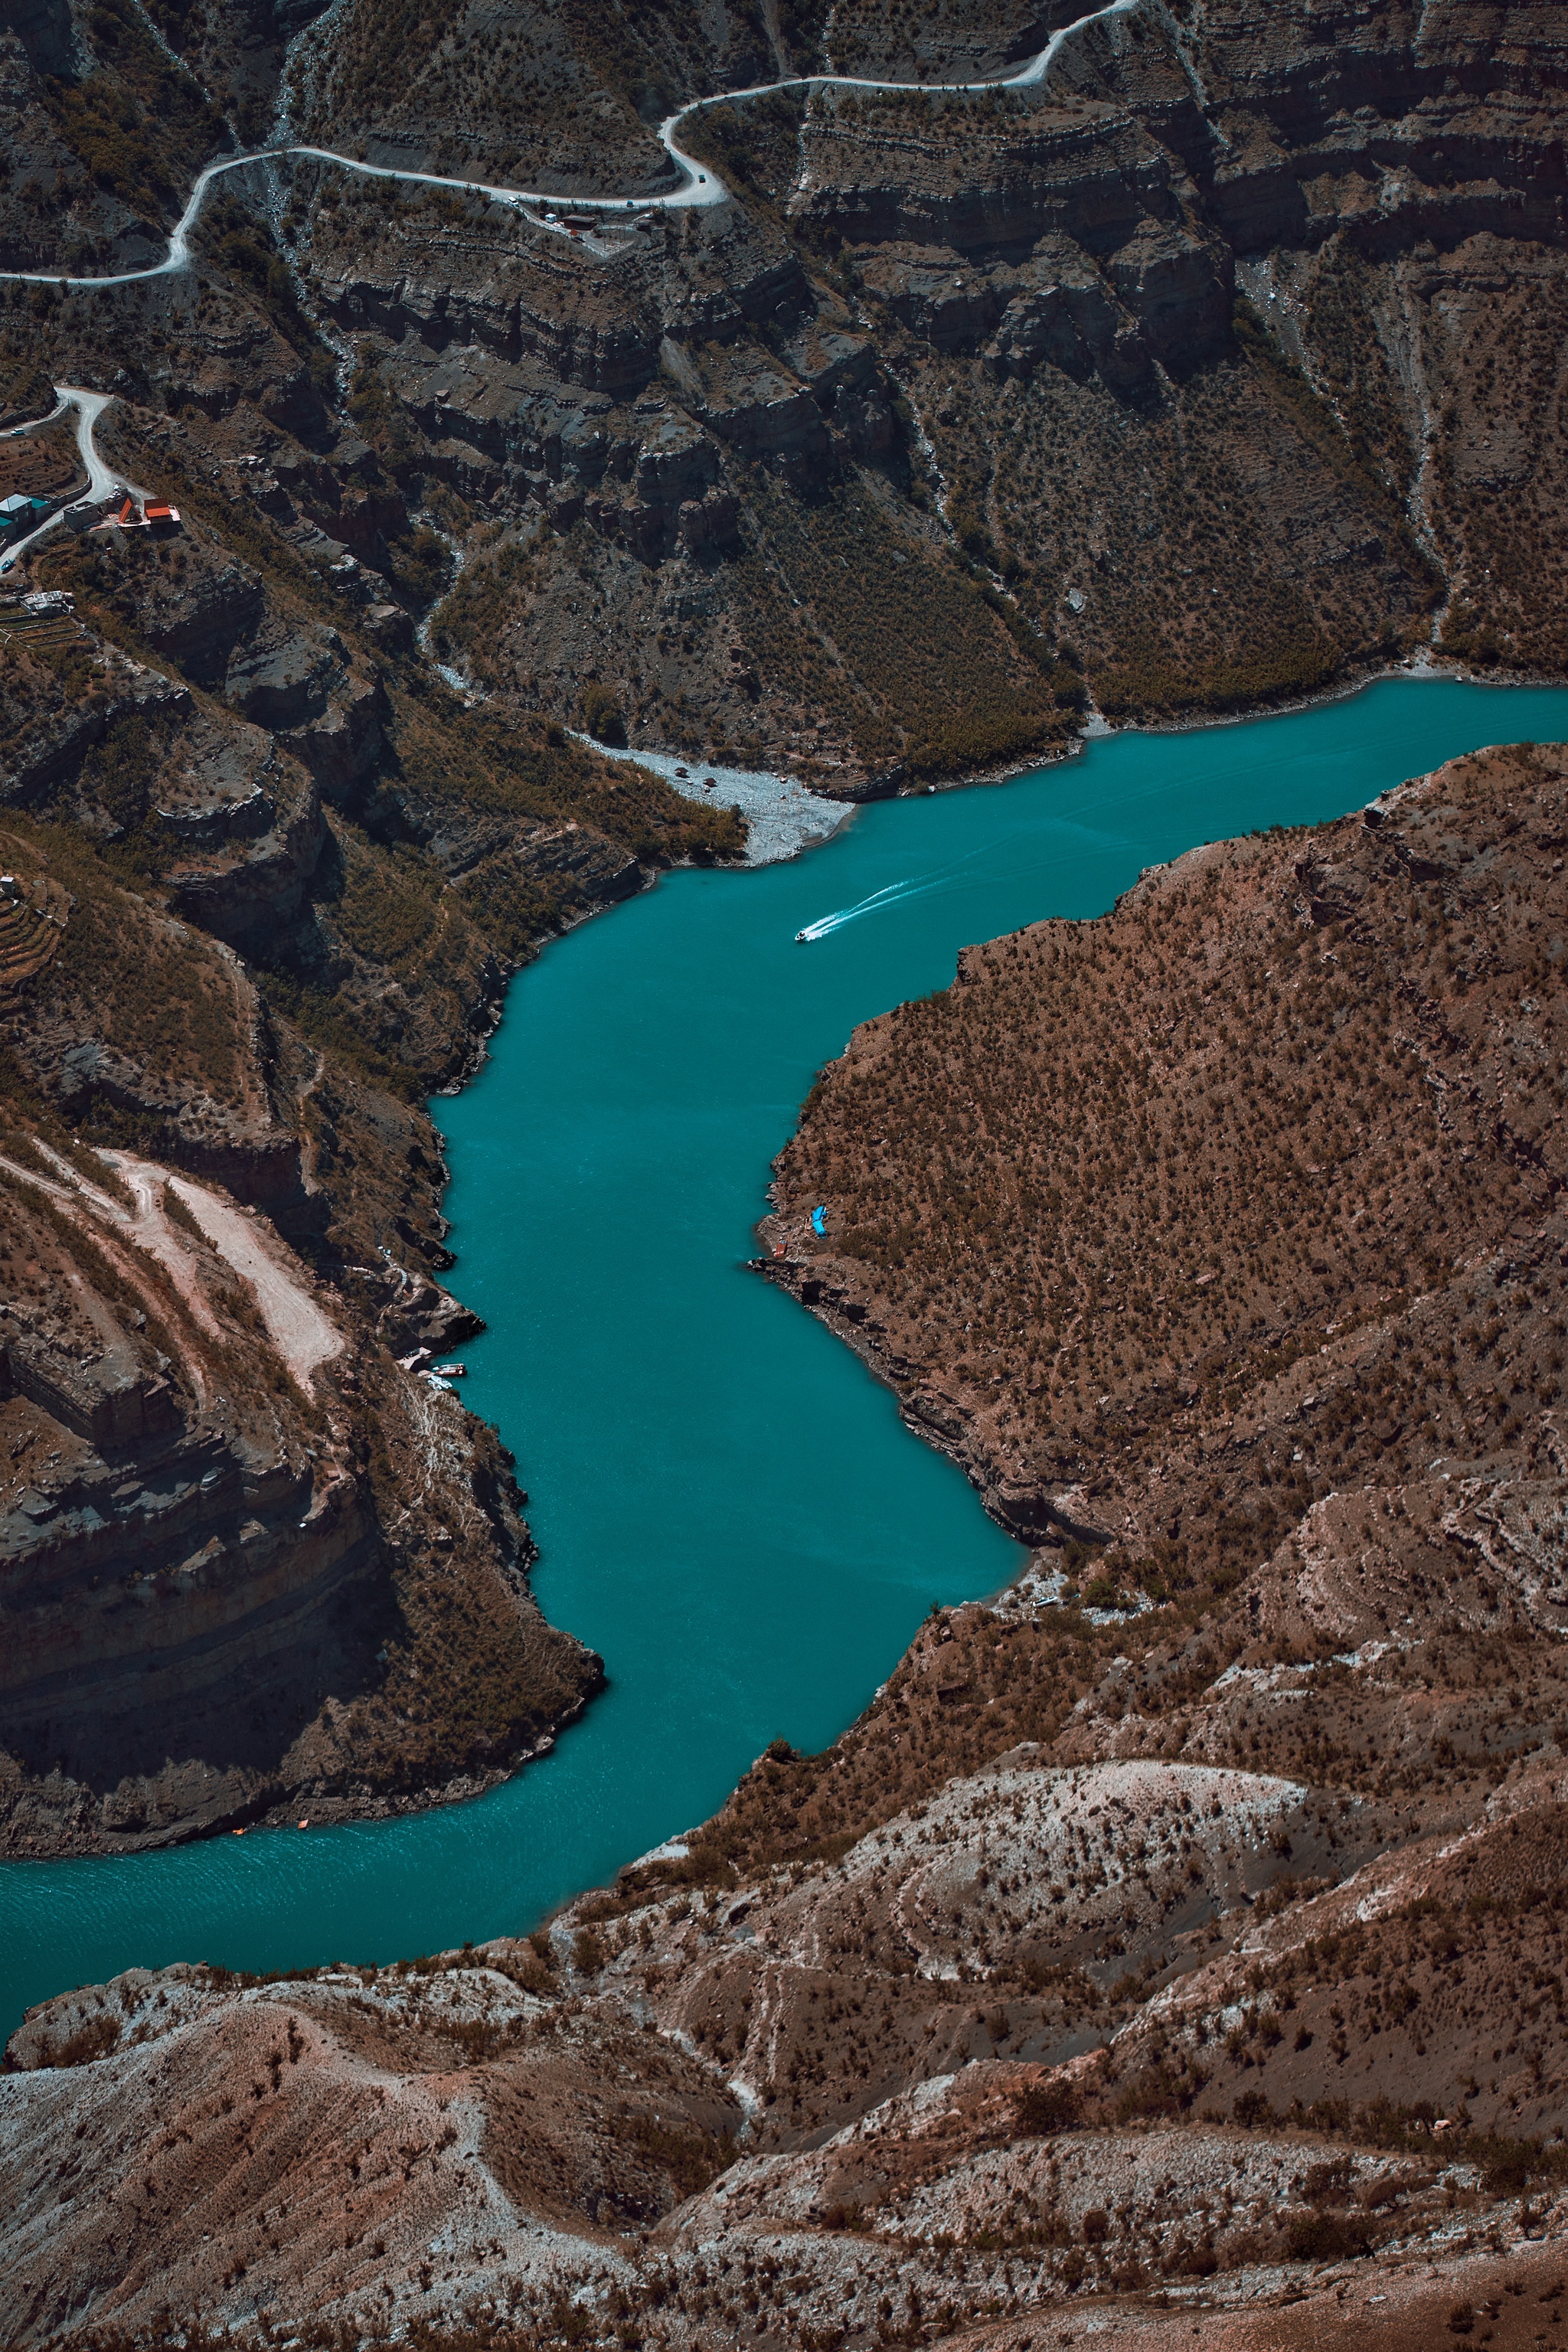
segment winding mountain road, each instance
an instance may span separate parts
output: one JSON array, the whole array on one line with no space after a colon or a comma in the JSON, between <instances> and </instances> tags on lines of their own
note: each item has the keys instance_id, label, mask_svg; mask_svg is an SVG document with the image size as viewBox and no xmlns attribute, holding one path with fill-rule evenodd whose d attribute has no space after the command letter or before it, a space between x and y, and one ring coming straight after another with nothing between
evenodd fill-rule
<instances>
[{"instance_id":1,"label":"winding mountain road","mask_svg":"<svg viewBox=\"0 0 1568 2352\"><path fill-rule=\"evenodd\" d=\"M147 495L136 486L125 483L104 461L97 449L94 436L95 424L114 395L77 387L56 384L57 406L45 417L28 421L0 434L0 438L16 437L38 431L75 411L77 448L89 476L88 491L59 509L26 538L0 556L0 577L10 572L23 554L57 526L66 512L85 505L97 505L130 490L143 499Z\"/></svg>"},{"instance_id":2,"label":"winding mountain road","mask_svg":"<svg viewBox=\"0 0 1568 2352\"><path fill-rule=\"evenodd\" d=\"M790 90L832 88L925 95L971 94L1040 85L1067 41L1093 24L1136 10L1141 0L1110 0L1052 34L1043 48L1015 74L975 80L927 83L889 80L824 72L796 76L691 100L664 120L658 131L658 141L683 176L679 189L658 196L579 196L512 188L464 178L375 164L309 143L279 144L209 163L197 176L184 211L170 236L165 259L138 269L90 277L51 271L0 271L0 280L82 289L124 286L177 273L190 264L190 236L211 184L222 175L289 155L331 163L360 175L456 190L514 206L562 206L609 215L715 206L730 200L728 186L679 143L679 126L706 109Z\"/></svg>"},{"instance_id":3,"label":"winding mountain road","mask_svg":"<svg viewBox=\"0 0 1568 2352\"><path fill-rule=\"evenodd\" d=\"M330 163L359 175L455 190L519 207L564 205L607 215L716 206L730 200L730 189L678 142L680 125L709 108L791 90L832 88L924 95L969 94L1040 85L1067 41L1095 23L1135 11L1141 0L1110 0L1053 33L1042 49L1015 73L976 80L924 83L880 79L825 72L797 76L693 100L666 118L658 130L660 142L683 178L675 191L654 196L565 196L370 163L315 145L291 142L216 161L204 167L172 232L164 259L138 269L91 277L43 271L0 271L0 281L108 289L177 273L191 263L190 239L210 185L225 174L290 155ZM89 476L89 490L71 506L92 505L128 489L142 499L147 494L121 480L102 460L94 442L94 425L113 395L56 384L57 406L47 415L8 429L0 438L34 432L74 410L78 446ZM11 572L23 555L56 527L68 509L62 508L0 558L0 577Z\"/></svg>"}]
</instances>

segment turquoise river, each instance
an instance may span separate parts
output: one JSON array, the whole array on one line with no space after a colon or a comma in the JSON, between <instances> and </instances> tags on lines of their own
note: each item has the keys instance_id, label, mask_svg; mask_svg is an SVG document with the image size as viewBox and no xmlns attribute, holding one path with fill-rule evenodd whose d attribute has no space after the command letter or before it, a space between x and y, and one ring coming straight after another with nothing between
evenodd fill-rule
<instances>
[{"instance_id":1,"label":"turquoise river","mask_svg":"<svg viewBox=\"0 0 1568 2352\"><path fill-rule=\"evenodd\" d=\"M1491 741L1568 737L1568 692L1402 677L1310 710L1197 732L1095 740L1077 760L1007 783L868 806L829 844L794 862L744 872L686 871L557 942L514 983L489 1066L462 1097L435 1106L451 1144L454 1286L490 1328L468 1349L465 1397L515 1448L542 1554L535 1586L545 1612L604 1653L610 1685L549 1758L480 1801L374 1824L224 1837L144 1857L0 1868L0 2033L33 2001L60 1988L181 1957L256 1969L427 1951L532 1926L548 1907L711 1811L771 1737L820 1748L865 1706L930 1605L994 1591L1022 1560L956 1472L900 1427L890 1395L810 1317L743 1267L770 1169L815 1072L862 1018L950 981L959 947L1045 916L1103 911L1143 867L1207 839L1341 814L1450 756ZM873 898L876 904L802 946L796 931Z\"/></svg>"}]
</instances>

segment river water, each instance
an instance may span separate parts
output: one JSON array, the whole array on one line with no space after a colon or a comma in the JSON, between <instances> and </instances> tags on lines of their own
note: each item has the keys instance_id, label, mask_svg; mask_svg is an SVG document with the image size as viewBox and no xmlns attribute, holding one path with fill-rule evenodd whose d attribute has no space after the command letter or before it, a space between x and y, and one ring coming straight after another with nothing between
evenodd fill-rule
<instances>
[{"instance_id":1,"label":"river water","mask_svg":"<svg viewBox=\"0 0 1568 2352\"><path fill-rule=\"evenodd\" d=\"M745 872L685 871L560 940L514 983L489 1065L462 1097L435 1107L451 1145L454 1287L490 1325L468 1349L465 1397L515 1448L542 1556L535 1584L544 1612L604 1653L610 1685L547 1759L480 1801L384 1823L227 1836L151 1856L0 1867L0 2033L30 2000L130 1966L191 1958L256 1969L427 1951L534 1925L544 1909L710 1812L771 1738L822 1747L866 1705L930 1606L994 1591L1023 1560L956 1472L901 1428L889 1395L810 1317L744 1268L769 1171L815 1072L864 1017L950 981L958 948L1044 916L1101 912L1143 867L1204 840L1343 813L1447 757L1488 742L1568 738L1568 689L1502 688L1403 677L1304 712L1178 736L1122 735L1089 743L1079 760L1008 783L876 804L803 859Z\"/></svg>"}]
</instances>

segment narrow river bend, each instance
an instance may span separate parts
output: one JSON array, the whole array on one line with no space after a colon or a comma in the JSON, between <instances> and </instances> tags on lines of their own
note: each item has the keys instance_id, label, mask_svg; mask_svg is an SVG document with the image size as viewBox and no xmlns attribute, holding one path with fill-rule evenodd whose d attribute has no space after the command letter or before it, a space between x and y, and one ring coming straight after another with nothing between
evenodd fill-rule
<instances>
[{"instance_id":1,"label":"narrow river bend","mask_svg":"<svg viewBox=\"0 0 1568 2352\"><path fill-rule=\"evenodd\" d=\"M436 1107L451 1145L456 1288L491 1327L467 1349L466 1398L515 1448L542 1556L535 1585L546 1613L604 1652L611 1685L549 1759L479 1801L383 1823L226 1837L146 1857L0 1867L0 2032L30 2000L133 1965L196 1958L257 1969L342 1958L382 1959L529 1927L547 1907L710 1812L771 1737L820 1748L864 1706L930 1605L994 1591L1022 1559L953 1469L901 1428L892 1401L849 1351L743 1266L769 1169L815 1073L862 1018L950 981L959 947L1046 916L1101 912L1142 868L1201 841L1342 813L1456 753L1494 741L1568 738L1568 689L1499 688L1413 677L1304 712L1195 733L1095 740L1077 761L1009 783L868 806L829 845L791 864L740 872L685 871L553 945L514 985L489 1065L463 1097Z\"/></svg>"}]
</instances>

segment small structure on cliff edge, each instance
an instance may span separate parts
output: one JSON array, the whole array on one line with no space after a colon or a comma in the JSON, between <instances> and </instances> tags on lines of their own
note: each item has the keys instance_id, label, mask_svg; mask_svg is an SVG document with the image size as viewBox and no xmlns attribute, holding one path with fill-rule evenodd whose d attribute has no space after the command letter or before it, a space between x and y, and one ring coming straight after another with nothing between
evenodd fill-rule
<instances>
[{"instance_id":1,"label":"small structure on cliff edge","mask_svg":"<svg viewBox=\"0 0 1568 2352\"><path fill-rule=\"evenodd\" d=\"M127 530L163 527L166 529L178 528L182 522L179 509L167 501L160 499L146 499L139 508L134 495L127 494L118 512L91 526L96 530Z\"/></svg>"}]
</instances>

